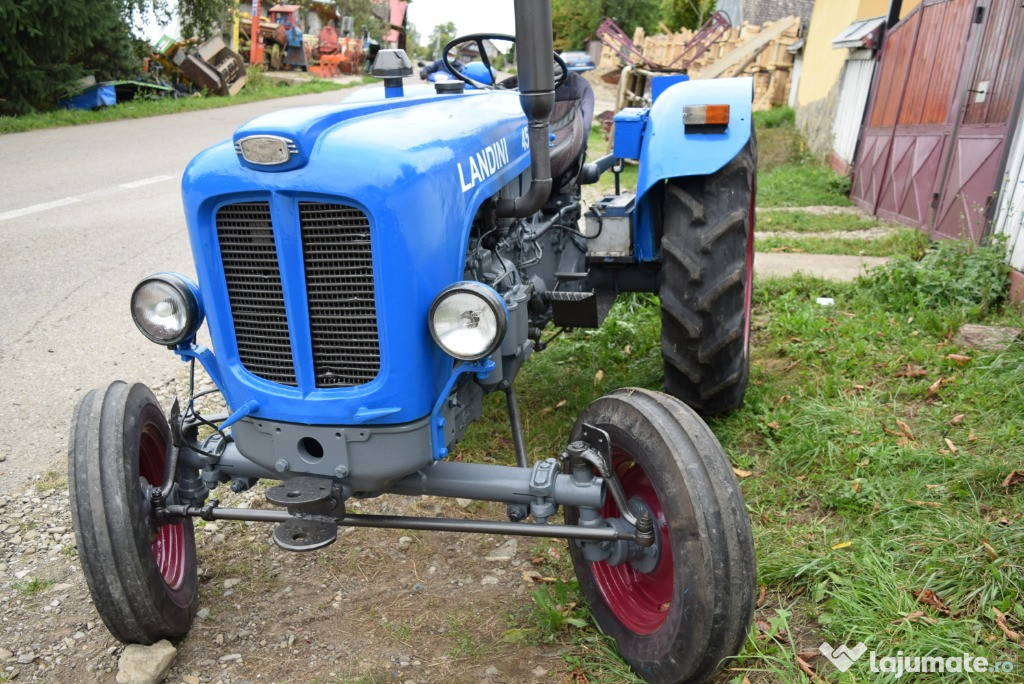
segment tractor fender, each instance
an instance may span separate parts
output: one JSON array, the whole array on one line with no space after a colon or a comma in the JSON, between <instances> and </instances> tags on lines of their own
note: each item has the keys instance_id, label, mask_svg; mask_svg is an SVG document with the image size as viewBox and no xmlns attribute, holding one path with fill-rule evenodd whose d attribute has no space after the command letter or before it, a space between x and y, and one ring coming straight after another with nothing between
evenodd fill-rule
<instances>
[{"instance_id":1,"label":"tractor fender","mask_svg":"<svg viewBox=\"0 0 1024 684\"><path fill-rule=\"evenodd\" d=\"M656 183L671 178L711 174L722 168L743 149L751 136L753 81L750 77L727 79L693 80L674 85L661 94L651 107L643 125L637 186L637 194L640 198ZM721 132L688 132L683 126L683 110L686 105L726 104L730 105L730 124Z\"/></svg>"},{"instance_id":2,"label":"tractor fender","mask_svg":"<svg viewBox=\"0 0 1024 684\"><path fill-rule=\"evenodd\" d=\"M750 139L752 128L753 78L694 80L679 83L665 90L649 109L636 113L634 126L639 126L639 166L637 184L637 204L635 250L637 258L642 261L652 261L657 259L654 216L657 210L648 194L653 187L667 179L714 174L738 155ZM726 104L730 106L729 124L724 130L700 132L686 130L683 123L683 112L685 105ZM619 122L616 118L616 153L619 157Z\"/></svg>"}]
</instances>

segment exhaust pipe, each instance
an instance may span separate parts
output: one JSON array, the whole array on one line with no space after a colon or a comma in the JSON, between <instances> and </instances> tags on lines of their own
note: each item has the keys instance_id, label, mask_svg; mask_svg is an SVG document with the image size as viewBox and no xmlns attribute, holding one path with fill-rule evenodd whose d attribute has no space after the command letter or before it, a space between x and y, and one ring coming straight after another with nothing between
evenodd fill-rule
<instances>
[{"instance_id":1,"label":"exhaust pipe","mask_svg":"<svg viewBox=\"0 0 1024 684\"><path fill-rule=\"evenodd\" d=\"M496 207L498 218L524 218L537 212L549 197L552 186L549 139L549 122L555 99L554 86L551 0L514 0L517 46L517 64L521 106L527 118L531 166L532 183L525 194L517 198L499 200Z\"/></svg>"}]
</instances>

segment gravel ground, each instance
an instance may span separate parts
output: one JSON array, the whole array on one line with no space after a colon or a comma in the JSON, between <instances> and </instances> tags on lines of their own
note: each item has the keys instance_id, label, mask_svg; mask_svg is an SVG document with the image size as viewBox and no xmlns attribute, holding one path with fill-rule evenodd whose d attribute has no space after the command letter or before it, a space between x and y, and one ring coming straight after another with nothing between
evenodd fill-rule
<instances>
[{"instance_id":1,"label":"gravel ground","mask_svg":"<svg viewBox=\"0 0 1024 684\"><path fill-rule=\"evenodd\" d=\"M299 555L278 550L269 539L273 527L253 522L196 522L200 569L200 611L190 633L181 643L166 682L238 684L244 682L507 682L560 681L565 675L564 640L546 643L535 626L530 595L539 576L556 574L568 580L564 542L394 530L342 529L337 544L317 552ZM65 473L47 473L0 503L0 681L114 682L123 645L111 637L93 607L78 561ZM502 519L503 507L486 503L433 498L387 496L351 504L352 510L370 513ZM261 488L240 494L216 490L224 505L258 508L267 506ZM176 388L185 389L186 373L155 392L166 407Z\"/></svg>"}]
</instances>

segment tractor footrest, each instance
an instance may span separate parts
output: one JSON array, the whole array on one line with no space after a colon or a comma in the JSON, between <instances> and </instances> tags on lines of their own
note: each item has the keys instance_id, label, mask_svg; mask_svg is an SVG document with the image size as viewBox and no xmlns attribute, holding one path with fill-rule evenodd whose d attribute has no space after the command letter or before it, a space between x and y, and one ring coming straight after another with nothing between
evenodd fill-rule
<instances>
[{"instance_id":1,"label":"tractor footrest","mask_svg":"<svg viewBox=\"0 0 1024 684\"><path fill-rule=\"evenodd\" d=\"M331 521L317 518L304 518L294 517L278 525L273 532L273 542L283 550L299 552L316 550L327 546L336 541L338 532L337 524Z\"/></svg>"},{"instance_id":2,"label":"tractor footrest","mask_svg":"<svg viewBox=\"0 0 1024 684\"><path fill-rule=\"evenodd\" d=\"M268 501L274 505L288 507L301 507L326 501L331 498L333 485L331 479L325 478L300 476L292 478L267 490L266 495Z\"/></svg>"},{"instance_id":3,"label":"tractor footrest","mask_svg":"<svg viewBox=\"0 0 1024 684\"><path fill-rule=\"evenodd\" d=\"M552 305L553 321L556 326L578 328L599 328L615 300L615 295L611 293L606 293L570 291L556 291L545 292Z\"/></svg>"}]
</instances>

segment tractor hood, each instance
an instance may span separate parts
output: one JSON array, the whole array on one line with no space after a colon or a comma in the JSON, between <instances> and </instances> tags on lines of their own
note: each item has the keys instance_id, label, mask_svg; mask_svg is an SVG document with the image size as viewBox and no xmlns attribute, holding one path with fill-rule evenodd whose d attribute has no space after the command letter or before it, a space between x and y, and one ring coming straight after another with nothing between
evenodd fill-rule
<instances>
[{"instance_id":1,"label":"tractor hood","mask_svg":"<svg viewBox=\"0 0 1024 684\"><path fill-rule=\"evenodd\" d=\"M470 228L479 206L529 168L527 123L515 91L474 91L456 95L436 95L431 88L410 88L406 97L383 99L383 89L373 88L337 105L300 108L263 116L239 128L234 137L201 153L189 166L182 181L185 212L215 355L200 357L234 409L255 400L253 417L312 424L406 423L427 416L451 373L453 362L432 341L426 324L429 307L441 289L463 278ZM367 280L359 294L323 293L324 286L346 281L347 242L312 246L315 240L338 240L350 220L353 232L343 239L369 245L362 257ZM365 364L366 359L345 357L350 346L364 352L372 326L379 345L378 365L367 364L355 381L337 384L345 363ZM244 158L254 152L285 161L264 165ZM343 327L362 316L364 327L352 334ZM322 309L325 295L342 304ZM332 356L321 353L324 345L334 344ZM341 253L324 262L323 251ZM246 140L258 142L246 151Z\"/></svg>"}]
</instances>

